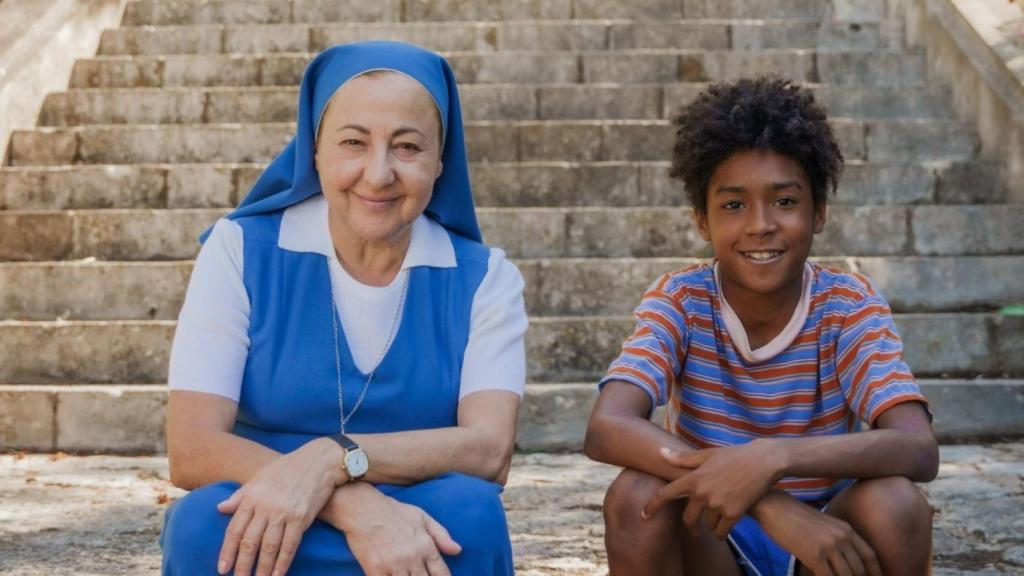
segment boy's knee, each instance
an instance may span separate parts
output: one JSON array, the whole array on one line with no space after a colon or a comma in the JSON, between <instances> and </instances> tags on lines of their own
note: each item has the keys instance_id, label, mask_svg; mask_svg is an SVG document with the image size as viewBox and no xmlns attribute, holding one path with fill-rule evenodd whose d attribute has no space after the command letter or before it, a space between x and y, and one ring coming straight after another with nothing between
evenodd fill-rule
<instances>
[{"instance_id":1,"label":"boy's knee","mask_svg":"<svg viewBox=\"0 0 1024 576\"><path fill-rule=\"evenodd\" d=\"M621 532L634 534L643 529L655 527L673 506L669 505L662 508L653 518L645 519L641 517L641 508L667 483L659 478L631 469L624 469L613 482L606 493L603 509L607 533Z\"/></svg>"},{"instance_id":2,"label":"boy's knee","mask_svg":"<svg viewBox=\"0 0 1024 576\"><path fill-rule=\"evenodd\" d=\"M857 485L857 496L853 504L856 509L856 515L866 528L891 532L894 527L898 533L909 535L922 530L930 530L932 519L932 509L921 491L908 478L901 476L886 477L859 481Z\"/></svg>"}]
</instances>

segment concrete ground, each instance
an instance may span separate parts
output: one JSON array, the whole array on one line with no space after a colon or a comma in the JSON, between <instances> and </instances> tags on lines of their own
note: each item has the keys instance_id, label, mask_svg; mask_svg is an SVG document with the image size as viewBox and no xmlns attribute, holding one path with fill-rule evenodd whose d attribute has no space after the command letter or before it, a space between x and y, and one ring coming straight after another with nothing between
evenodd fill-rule
<instances>
[{"instance_id":1,"label":"concrete ground","mask_svg":"<svg viewBox=\"0 0 1024 576\"><path fill-rule=\"evenodd\" d=\"M160 553L157 541L164 510L169 502L183 493L168 483L166 459L157 457L73 457L58 455L0 455L0 573L8 575L139 575L159 573ZM969 575L1024 574L1024 443L980 446L943 446L940 477L925 488L935 509L935 575ZM607 574L603 551L601 509L603 492L618 470L573 454L517 454L505 496L519 575Z\"/></svg>"}]
</instances>

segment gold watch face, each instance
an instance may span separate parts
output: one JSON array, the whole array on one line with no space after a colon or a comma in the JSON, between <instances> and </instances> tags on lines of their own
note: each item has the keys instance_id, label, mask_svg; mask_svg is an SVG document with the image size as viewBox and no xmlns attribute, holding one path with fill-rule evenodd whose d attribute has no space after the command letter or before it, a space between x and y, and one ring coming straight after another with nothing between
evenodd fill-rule
<instances>
[{"instance_id":1,"label":"gold watch face","mask_svg":"<svg viewBox=\"0 0 1024 576\"><path fill-rule=\"evenodd\" d=\"M348 475L352 478L358 478L364 475L368 469L368 459L365 452L361 449L356 449L348 452L345 458L345 464Z\"/></svg>"}]
</instances>

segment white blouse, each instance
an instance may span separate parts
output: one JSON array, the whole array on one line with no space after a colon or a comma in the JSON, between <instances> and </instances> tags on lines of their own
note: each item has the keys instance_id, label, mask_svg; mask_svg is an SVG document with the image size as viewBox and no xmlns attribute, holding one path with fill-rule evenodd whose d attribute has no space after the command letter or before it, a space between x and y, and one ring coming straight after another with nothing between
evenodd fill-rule
<instances>
[{"instance_id":1,"label":"white blouse","mask_svg":"<svg viewBox=\"0 0 1024 576\"><path fill-rule=\"evenodd\" d=\"M248 336L250 305L243 281L243 230L237 223L221 218L198 254L179 319L170 357L169 384L170 389L214 393L238 402L250 343ZM278 244L284 250L320 253L327 257L333 294L345 334L360 334L348 340L357 368L368 374L381 357L396 316L400 317L404 302L402 288L411 266L456 267L456 256L449 236L441 225L422 215L413 223L410 245L398 275L387 287L366 286L351 277L337 259L327 227L328 209L323 195L317 195L284 210ZM515 265L506 259L502 249L491 248L487 271L476 292L471 309L470 330L461 373L460 398L479 390L507 390L522 396L525 383L525 357L524 336L528 326L523 297L524 280Z\"/></svg>"}]
</instances>

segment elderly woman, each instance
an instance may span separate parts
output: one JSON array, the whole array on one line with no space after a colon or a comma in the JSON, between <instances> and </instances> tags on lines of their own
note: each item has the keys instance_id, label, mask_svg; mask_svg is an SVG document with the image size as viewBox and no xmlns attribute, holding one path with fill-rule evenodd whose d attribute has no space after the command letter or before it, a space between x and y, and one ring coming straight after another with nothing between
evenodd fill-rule
<instances>
[{"instance_id":1,"label":"elderly woman","mask_svg":"<svg viewBox=\"0 0 1024 576\"><path fill-rule=\"evenodd\" d=\"M272 163L239 208L213 227L197 259L171 353L168 446L172 482L193 491L169 508L162 537L164 574L342 574L512 574L511 548L500 496L514 444L516 414L525 379L523 280L501 251L482 245L471 196L458 93L448 62L437 55L399 42L371 42L333 47L312 60L301 83L296 137Z\"/></svg>"}]
</instances>

